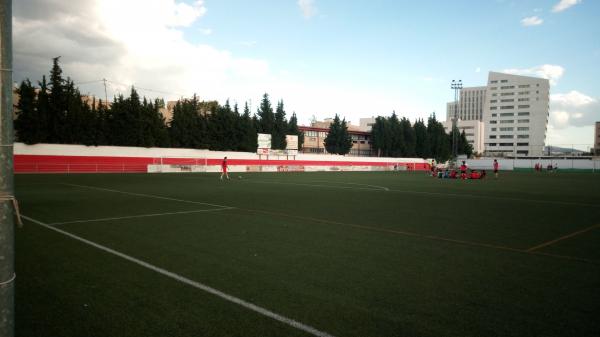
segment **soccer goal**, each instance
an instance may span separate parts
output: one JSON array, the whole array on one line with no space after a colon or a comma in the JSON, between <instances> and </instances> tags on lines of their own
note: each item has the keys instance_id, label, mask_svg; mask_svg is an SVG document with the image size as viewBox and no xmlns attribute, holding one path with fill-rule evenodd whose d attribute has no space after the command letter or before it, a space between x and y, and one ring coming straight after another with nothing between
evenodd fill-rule
<instances>
[{"instance_id":1,"label":"soccer goal","mask_svg":"<svg viewBox=\"0 0 600 337\"><path fill-rule=\"evenodd\" d=\"M207 172L208 164L208 158L186 157L161 157L155 159L153 164L149 164L147 171L149 173L179 173L202 172Z\"/></svg>"}]
</instances>

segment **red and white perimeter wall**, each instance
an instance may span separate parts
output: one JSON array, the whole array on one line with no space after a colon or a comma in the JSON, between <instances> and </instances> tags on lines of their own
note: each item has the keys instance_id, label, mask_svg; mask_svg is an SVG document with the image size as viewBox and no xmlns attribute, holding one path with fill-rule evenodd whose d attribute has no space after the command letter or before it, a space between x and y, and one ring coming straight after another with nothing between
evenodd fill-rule
<instances>
[{"instance_id":1,"label":"red and white perimeter wall","mask_svg":"<svg viewBox=\"0 0 600 337\"><path fill-rule=\"evenodd\" d=\"M189 149L151 148L69 145L46 144L26 145L22 143L14 143L14 173L130 173L153 172L218 172L223 158L227 157L230 172L327 171L381 171L397 169L406 170L426 170L429 166L425 160L413 158L396 158L350 157L334 155L323 155L301 154L294 156L268 156L242 152L223 152Z\"/></svg>"}]
</instances>

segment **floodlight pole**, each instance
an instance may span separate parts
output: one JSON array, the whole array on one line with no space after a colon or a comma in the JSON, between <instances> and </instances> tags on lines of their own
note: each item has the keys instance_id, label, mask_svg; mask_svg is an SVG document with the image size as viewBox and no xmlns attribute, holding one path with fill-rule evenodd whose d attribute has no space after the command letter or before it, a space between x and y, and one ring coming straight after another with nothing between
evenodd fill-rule
<instances>
[{"instance_id":1,"label":"floodlight pole","mask_svg":"<svg viewBox=\"0 0 600 337\"><path fill-rule=\"evenodd\" d=\"M452 120L452 157L454 161L456 161L458 149L458 136L457 132L458 106L458 96L459 90L463 88L461 80L456 81L452 79L451 85L451 89L453 89L455 94L455 105L454 114Z\"/></svg>"},{"instance_id":2,"label":"floodlight pole","mask_svg":"<svg viewBox=\"0 0 600 337\"><path fill-rule=\"evenodd\" d=\"M13 131L12 86L12 4L11 0L1 0L0 5L0 336L7 337L14 337L14 288L15 284L14 259L14 219L13 211L14 191L13 168Z\"/></svg>"}]
</instances>

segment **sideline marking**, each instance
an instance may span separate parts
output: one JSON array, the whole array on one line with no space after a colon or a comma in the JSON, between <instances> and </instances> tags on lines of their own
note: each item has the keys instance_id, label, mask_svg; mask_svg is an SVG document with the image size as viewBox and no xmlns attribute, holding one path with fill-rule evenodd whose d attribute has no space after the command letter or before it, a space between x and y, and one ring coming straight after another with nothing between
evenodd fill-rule
<instances>
[{"instance_id":1,"label":"sideline marking","mask_svg":"<svg viewBox=\"0 0 600 337\"><path fill-rule=\"evenodd\" d=\"M54 226L67 224L80 223L97 222L115 220L128 219L149 217L153 217L169 215L173 215L188 214L206 212L223 211L232 209L236 209L233 207L226 208L209 209L199 210L185 211L175 212L159 213L149 214L145 214L129 216L115 217L103 218L91 219L77 220L62 222L50 223L49 226Z\"/></svg>"},{"instance_id":2,"label":"sideline marking","mask_svg":"<svg viewBox=\"0 0 600 337\"><path fill-rule=\"evenodd\" d=\"M338 225L371 231L413 237L430 240L446 242L467 246L480 247L513 252L530 255L546 256L554 258L571 260L600 265L600 261L577 257L539 252L516 248L491 244L468 241L418 233L414 232L402 231L384 228L380 228L364 225L346 223L323 219L308 217L294 215L264 210L238 208L239 210L285 217L311 221L313 222Z\"/></svg>"},{"instance_id":3,"label":"sideline marking","mask_svg":"<svg viewBox=\"0 0 600 337\"><path fill-rule=\"evenodd\" d=\"M181 202L195 204L205 205L223 208L227 208L229 209L233 207L229 206L200 202L173 198L154 195L148 194L137 193L105 188L85 185L74 184L66 183L62 183L62 185L92 189L111 192L120 193L130 195L152 198Z\"/></svg>"},{"instance_id":4,"label":"sideline marking","mask_svg":"<svg viewBox=\"0 0 600 337\"><path fill-rule=\"evenodd\" d=\"M532 252L534 251L564 240L571 238L578 235L600 227L600 224L596 224L587 228L571 233L555 239L553 240L548 241L527 249L528 252Z\"/></svg>"},{"instance_id":5,"label":"sideline marking","mask_svg":"<svg viewBox=\"0 0 600 337\"><path fill-rule=\"evenodd\" d=\"M372 187L378 189L384 190L385 191L389 191L390 189L386 187L382 186L366 184L357 183L343 182L322 181L321 181L316 181L314 182L322 183L326 183L343 184L350 185L363 186ZM331 185L334 186L336 185Z\"/></svg>"},{"instance_id":6,"label":"sideline marking","mask_svg":"<svg viewBox=\"0 0 600 337\"><path fill-rule=\"evenodd\" d=\"M292 319L281 315L267 309L221 291L162 268L112 249L55 227L49 225L24 215L22 217L34 223L96 248L119 257L173 279L219 297L225 300L239 305L245 308L295 328L309 333L318 337L334 337L334 336Z\"/></svg>"}]
</instances>

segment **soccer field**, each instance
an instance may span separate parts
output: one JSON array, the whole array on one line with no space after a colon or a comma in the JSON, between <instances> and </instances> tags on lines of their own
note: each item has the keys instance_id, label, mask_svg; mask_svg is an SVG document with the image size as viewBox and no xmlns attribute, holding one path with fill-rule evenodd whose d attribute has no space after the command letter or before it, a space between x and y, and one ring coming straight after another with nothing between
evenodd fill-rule
<instances>
[{"instance_id":1,"label":"soccer field","mask_svg":"<svg viewBox=\"0 0 600 337\"><path fill-rule=\"evenodd\" d=\"M434 179L420 172L324 173L253 173L221 182L216 174L17 175L15 187L25 225L16 230L16 336L483 336L598 336L600 322L600 175L589 173L548 173L503 172L498 180L464 181Z\"/></svg>"}]
</instances>

